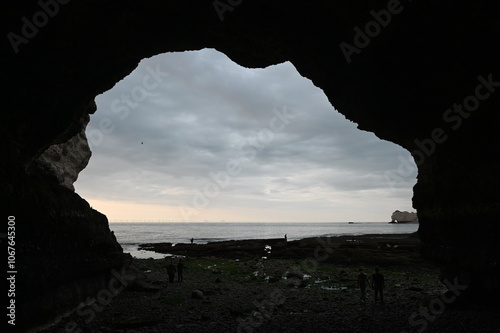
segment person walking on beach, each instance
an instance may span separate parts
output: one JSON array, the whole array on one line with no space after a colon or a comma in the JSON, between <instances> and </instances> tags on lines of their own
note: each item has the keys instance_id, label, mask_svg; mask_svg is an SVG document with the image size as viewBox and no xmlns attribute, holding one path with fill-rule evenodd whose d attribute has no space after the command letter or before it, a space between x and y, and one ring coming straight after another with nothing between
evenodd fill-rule
<instances>
[{"instance_id":1,"label":"person walking on beach","mask_svg":"<svg viewBox=\"0 0 500 333\"><path fill-rule=\"evenodd\" d=\"M173 262L173 259L171 259L170 263L167 267L167 272L169 279L169 283L173 283L174 281L175 274L176 270L176 268Z\"/></svg>"},{"instance_id":2,"label":"person walking on beach","mask_svg":"<svg viewBox=\"0 0 500 333\"><path fill-rule=\"evenodd\" d=\"M357 279L357 285L360 289L360 298L362 303L365 304L366 300L366 288L368 284L369 286L369 282L366 275L363 272L361 268L360 267L359 272Z\"/></svg>"},{"instance_id":3,"label":"person walking on beach","mask_svg":"<svg viewBox=\"0 0 500 333\"><path fill-rule=\"evenodd\" d=\"M190 241L192 245L194 241L194 238L191 238Z\"/></svg>"},{"instance_id":4,"label":"person walking on beach","mask_svg":"<svg viewBox=\"0 0 500 333\"><path fill-rule=\"evenodd\" d=\"M372 282L372 287L374 290L375 303L377 303L377 297L379 293L380 295L380 300L382 305L384 303L383 298L383 291L385 284L384 280L384 276L380 273L378 268L375 268L375 272L372 276L371 278Z\"/></svg>"},{"instance_id":5,"label":"person walking on beach","mask_svg":"<svg viewBox=\"0 0 500 333\"><path fill-rule=\"evenodd\" d=\"M183 274L184 264L182 260L183 259L179 259L179 261L177 265L177 268L178 282L182 282L183 280Z\"/></svg>"}]
</instances>

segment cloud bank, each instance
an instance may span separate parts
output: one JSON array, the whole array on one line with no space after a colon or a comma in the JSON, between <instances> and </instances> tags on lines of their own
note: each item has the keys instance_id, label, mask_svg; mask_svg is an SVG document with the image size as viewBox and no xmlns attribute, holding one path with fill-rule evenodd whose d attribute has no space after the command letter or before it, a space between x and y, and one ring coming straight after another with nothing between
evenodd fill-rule
<instances>
[{"instance_id":1,"label":"cloud bank","mask_svg":"<svg viewBox=\"0 0 500 333\"><path fill-rule=\"evenodd\" d=\"M300 76L292 64L288 62L262 69L248 69L235 64L223 54L211 49L198 51L162 54L142 61L136 70L109 91L96 97L98 111L91 118L87 132L93 155L89 165L81 174L75 185L76 191L112 221L257 221L317 222L340 221L387 221L394 210L412 210L411 199L416 173L407 174L396 182L388 181L387 172L396 169L402 159L410 159L408 152L392 143L380 140L374 134L358 130L356 124L347 120L333 108L322 91L309 80Z\"/></svg>"}]
</instances>

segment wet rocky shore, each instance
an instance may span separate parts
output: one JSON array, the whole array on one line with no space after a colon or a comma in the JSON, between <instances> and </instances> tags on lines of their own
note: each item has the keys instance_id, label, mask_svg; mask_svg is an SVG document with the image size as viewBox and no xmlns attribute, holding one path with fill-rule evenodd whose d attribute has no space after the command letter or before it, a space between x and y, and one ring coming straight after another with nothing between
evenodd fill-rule
<instances>
[{"instance_id":1,"label":"wet rocky shore","mask_svg":"<svg viewBox=\"0 0 500 333\"><path fill-rule=\"evenodd\" d=\"M206 244L168 243L158 243L140 244L139 249L174 255L183 255L193 257L217 256L231 259L246 258L258 258L262 257L271 258L306 258L325 251L331 252L326 260L332 262L358 261L376 261L380 254L390 251L394 253L402 253L406 256L419 257L418 252L420 242L417 234L390 234L386 235L374 234L374 235L322 237L307 238L293 241L287 241L283 238L236 240L216 242L211 242ZM381 264L387 264L388 257L384 255ZM356 250L356 254L352 255L353 250ZM337 251L332 252L333 248Z\"/></svg>"},{"instance_id":2,"label":"wet rocky shore","mask_svg":"<svg viewBox=\"0 0 500 333\"><path fill-rule=\"evenodd\" d=\"M282 239L252 240L199 244L146 244L141 247L174 255L163 259L135 259L125 272L113 272L117 278L108 290L103 290L43 332L294 332L499 332L499 311L491 308L463 308L454 300L464 287L450 280L448 286L439 281L439 269L433 264L422 259L418 253L419 241L417 235L365 235L354 237L315 238L286 242ZM357 279L360 268L370 277L375 267L379 267L386 280L384 303L375 303L372 290L368 287L366 303L361 302ZM177 264L182 257L185 266L182 282L169 283L166 266L171 262Z\"/></svg>"}]
</instances>

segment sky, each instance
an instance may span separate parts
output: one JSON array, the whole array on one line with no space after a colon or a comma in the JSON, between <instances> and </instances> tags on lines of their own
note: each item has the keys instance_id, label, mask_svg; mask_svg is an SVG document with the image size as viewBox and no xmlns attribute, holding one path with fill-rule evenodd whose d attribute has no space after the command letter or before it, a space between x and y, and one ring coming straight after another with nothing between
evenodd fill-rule
<instances>
[{"instance_id":1,"label":"sky","mask_svg":"<svg viewBox=\"0 0 500 333\"><path fill-rule=\"evenodd\" d=\"M111 222L189 222L348 222L388 222L394 210L414 211L411 200L417 172L409 152L390 142L381 140L372 133L359 130L356 125L334 109L321 89L299 74L291 63L287 62L262 69L247 69L233 62L225 55L213 49L205 49L198 51L167 53L142 60L136 70L119 82L110 90L96 97L97 111L92 117L86 132L93 156L74 185L77 193L89 202L92 207L105 214Z\"/></svg>"}]
</instances>

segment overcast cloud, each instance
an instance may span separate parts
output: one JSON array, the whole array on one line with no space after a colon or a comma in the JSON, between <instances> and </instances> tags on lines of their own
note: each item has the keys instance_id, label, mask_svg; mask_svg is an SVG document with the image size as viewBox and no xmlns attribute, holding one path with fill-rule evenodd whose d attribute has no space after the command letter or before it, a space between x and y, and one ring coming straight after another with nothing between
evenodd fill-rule
<instances>
[{"instance_id":1,"label":"overcast cloud","mask_svg":"<svg viewBox=\"0 0 500 333\"><path fill-rule=\"evenodd\" d=\"M112 89L96 98L98 110L92 117L87 132L93 153L89 166L83 171L75 185L77 192L112 221L130 220L209 221L388 221L393 210L411 210L412 187L415 182L416 172L399 172L398 177L387 177L388 173L397 171L402 159L409 159L409 153L395 144L378 139L374 134L361 131L331 106L323 92L297 73L293 65L289 62L262 69L246 69L234 63L223 54L210 49L200 51L162 54L142 61L137 69Z\"/></svg>"}]
</instances>

